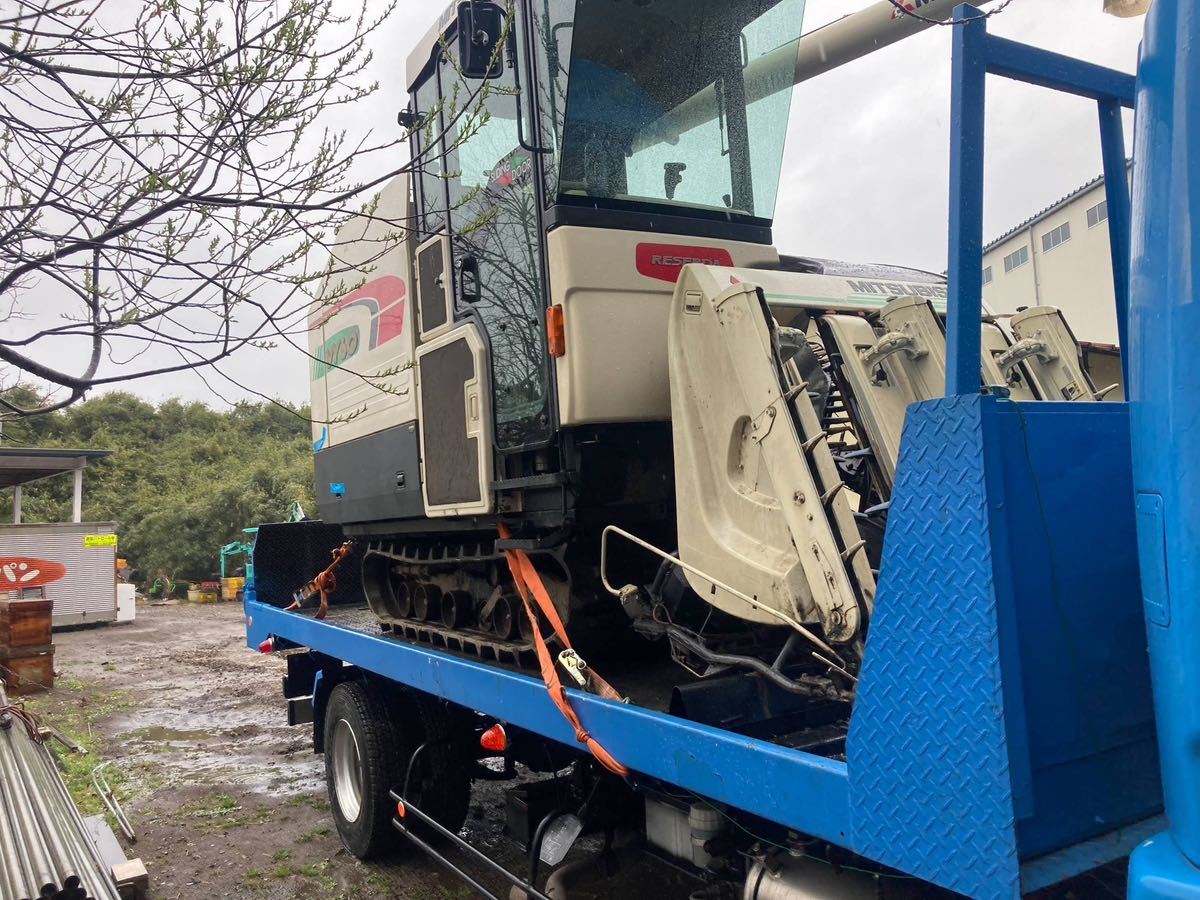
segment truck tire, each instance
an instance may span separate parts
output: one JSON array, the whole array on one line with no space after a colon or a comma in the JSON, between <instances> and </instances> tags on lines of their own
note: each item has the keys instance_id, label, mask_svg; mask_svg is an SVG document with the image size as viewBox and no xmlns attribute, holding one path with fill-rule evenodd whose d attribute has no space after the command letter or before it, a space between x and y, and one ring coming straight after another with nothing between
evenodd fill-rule
<instances>
[{"instance_id":1,"label":"truck tire","mask_svg":"<svg viewBox=\"0 0 1200 900\"><path fill-rule=\"evenodd\" d=\"M331 692L324 719L325 774L331 809L342 843L351 854L362 860L392 854L407 844L391 824L397 807L388 792L402 788L412 753L425 741L438 741L438 748L422 753L415 769L408 800L448 829L456 832L464 823L470 798L470 768L452 727L452 717L432 698L401 686L391 685L386 689L345 681Z\"/></svg>"}]
</instances>

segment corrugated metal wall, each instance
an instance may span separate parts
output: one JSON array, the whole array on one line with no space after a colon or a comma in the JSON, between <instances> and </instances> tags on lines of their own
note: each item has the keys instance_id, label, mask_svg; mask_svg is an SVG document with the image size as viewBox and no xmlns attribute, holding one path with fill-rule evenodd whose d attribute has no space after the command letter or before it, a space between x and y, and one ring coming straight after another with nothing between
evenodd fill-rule
<instances>
[{"instance_id":1,"label":"corrugated metal wall","mask_svg":"<svg viewBox=\"0 0 1200 900\"><path fill-rule=\"evenodd\" d=\"M84 540L87 535L115 534L115 523L61 523L0 526L0 556L27 556L58 562L67 568L66 578L46 586L46 598L53 601L53 625L57 626L116 620L115 546L85 547Z\"/></svg>"}]
</instances>

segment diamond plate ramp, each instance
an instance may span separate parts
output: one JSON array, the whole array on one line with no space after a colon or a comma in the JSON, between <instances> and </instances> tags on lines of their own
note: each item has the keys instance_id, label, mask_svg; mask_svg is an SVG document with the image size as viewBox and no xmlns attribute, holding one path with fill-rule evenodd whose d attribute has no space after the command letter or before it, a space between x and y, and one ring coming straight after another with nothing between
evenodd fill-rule
<instances>
[{"instance_id":1,"label":"diamond plate ramp","mask_svg":"<svg viewBox=\"0 0 1200 900\"><path fill-rule=\"evenodd\" d=\"M882 576L847 746L854 848L872 859L976 898L1019 897L1019 869L1001 680L996 600L985 484L982 397L968 396L931 401L910 407L905 426L882 566Z\"/></svg>"}]
</instances>

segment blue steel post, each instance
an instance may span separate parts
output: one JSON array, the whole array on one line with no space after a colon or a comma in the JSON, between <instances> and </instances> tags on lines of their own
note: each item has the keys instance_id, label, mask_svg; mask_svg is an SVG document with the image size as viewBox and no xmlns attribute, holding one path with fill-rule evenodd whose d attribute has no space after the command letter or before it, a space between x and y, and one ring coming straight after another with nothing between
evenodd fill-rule
<instances>
[{"instance_id":1,"label":"blue steel post","mask_svg":"<svg viewBox=\"0 0 1200 900\"><path fill-rule=\"evenodd\" d=\"M1131 899L1200 897L1200 464L1200 376L1195 343L1200 332L1200 84L1200 0L1157 0L1148 16L1139 72L1130 306L1130 399L1140 562L1168 831L1138 848L1131 861L1129 887Z\"/></svg>"},{"instance_id":2,"label":"blue steel post","mask_svg":"<svg viewBox=\"0 0 1200 900\"><path fill-rule=\"evenodd\" d=\"M976 20L954 28L952 76L948 291L946 396L977 394L980 390L980 361L982 294L982 258L986 58L987 42L986 21L975 7L964 5L955 9L954 22L959 23Z\"/></svg>"},{"instance_id":3,"label":"blue steel post","mask_svg":"<svg viewBox=\"0 0 1200 900\"><path fill-rule=\"evenodd\" d=\"M1122 108L1119 101L1109 98L1098 102L1109 227L1110 244L1116 304L1118 344L1123 350L1128 348L1128 320L1130 257L1129 243L1131 208L1129 186L1127 181ZM1124 351L1121 356L1124 383L1129 384L1129 353Z\"/></svg>"}]
</instances>

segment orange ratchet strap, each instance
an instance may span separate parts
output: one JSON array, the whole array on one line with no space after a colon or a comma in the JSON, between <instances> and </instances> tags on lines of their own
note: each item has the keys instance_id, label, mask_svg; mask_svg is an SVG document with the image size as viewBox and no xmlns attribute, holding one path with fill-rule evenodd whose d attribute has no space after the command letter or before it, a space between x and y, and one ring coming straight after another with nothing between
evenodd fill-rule
<instances>
[{"instance_id":1,"label":"orange ratchet strap","mask_svg":"<svg viewBox=\"0 0 1200 900\"><path fill-rule=\"evenodd\" d=\"M572 645L559 615L540 577L527 554L520 550L505 550L505 554L514 582L523 602L526 614L531 624L542 677L551 698L557 708L573 727L579 743L586 745L597 761L614 774L624 777L629 774L628 769L617 761L584 729L578 716L570 704L569 699L561 682L552 656L541 633L539 622L530 599L531 594L566 650L574 654ZM581 667L581 674L587 679L587 687L594 693L606 699L621 701L622 697L590 667ZM502 539L510 538L509 529L501 522L499 532Z\"/></svg>"}]
</instances>

